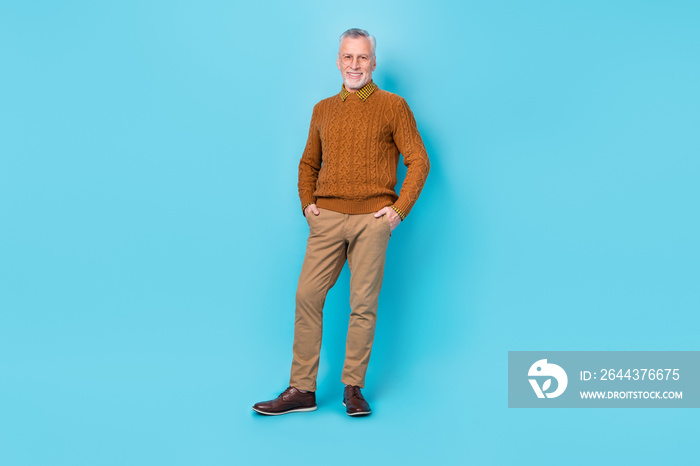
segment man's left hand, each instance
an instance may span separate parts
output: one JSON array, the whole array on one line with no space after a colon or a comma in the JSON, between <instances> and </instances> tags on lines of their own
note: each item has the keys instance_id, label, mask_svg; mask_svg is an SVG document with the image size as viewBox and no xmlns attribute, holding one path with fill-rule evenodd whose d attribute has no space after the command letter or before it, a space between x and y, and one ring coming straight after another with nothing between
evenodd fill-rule
<instances>
[{"instance_id":1,"label":"man's left hand","mask_svg":"<svg viewBox=\"0 0 700 466\"><path fill-rule=\"evenodd\" d=\"M387 216L390 226L392 232L400 223L402 221L400 216L390 207L385 207L380 210L374 214L374 218L379 218L385 215Z\"/></svg>"}]
</instances>

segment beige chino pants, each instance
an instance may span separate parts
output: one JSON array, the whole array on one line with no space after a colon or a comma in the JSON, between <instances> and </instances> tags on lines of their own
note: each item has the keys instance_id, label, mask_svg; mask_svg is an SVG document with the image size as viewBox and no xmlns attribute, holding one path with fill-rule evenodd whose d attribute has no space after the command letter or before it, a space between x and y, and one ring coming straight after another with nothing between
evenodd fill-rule
<instances>
[{"instance_id":1,"label":"beige chino pants","mask_svg":"<svg viewBox=\"0 0 700 466\"><path fill-rule=\"evenodd\" d=\"M307 215L310 231L296 295L295 330L290 385L302 390L315 391L322 337L323 309L327 293L335 283L347 258L351 274L350 285L350 304L351 310L346 345L345 361L341 381L345 384L363 387L374 337L378 302L383 276L386 251L391 232L387 216L375 218L374 213L364 214L344 214L320 208L320 214L316 217L312 212Z\"/></svg>"}]
</instances>

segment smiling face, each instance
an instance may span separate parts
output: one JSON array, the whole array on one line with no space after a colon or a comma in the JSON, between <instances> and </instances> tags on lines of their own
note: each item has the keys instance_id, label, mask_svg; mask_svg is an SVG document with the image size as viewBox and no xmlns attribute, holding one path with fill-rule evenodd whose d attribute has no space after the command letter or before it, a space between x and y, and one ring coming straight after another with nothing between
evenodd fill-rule
<instances>
[{"instance_id":1,"label":"smiling face","mask_svg":"<svg viewBox=\"0 0 700 466\"><path fill-rule=\"evenodd\" d=\"M347 37L340 42L340 48L337 61L337 65L341 73L345 87L350 92L354 92L360 89L372 80L372 73L376 67L376 60L372 50L372 46L370 40L365 37L359 37L355 38Z\"/></svg>"}]
</instances>

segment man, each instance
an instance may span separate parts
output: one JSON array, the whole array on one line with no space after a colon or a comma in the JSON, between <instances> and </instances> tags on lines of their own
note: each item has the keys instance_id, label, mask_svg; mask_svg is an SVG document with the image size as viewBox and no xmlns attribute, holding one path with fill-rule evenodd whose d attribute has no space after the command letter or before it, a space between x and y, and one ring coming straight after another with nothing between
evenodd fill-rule
<instances>
[{"instance_id":1,"label":"man","mask_svg":"<svg viewBox=\"0 0 700 466\"><path fill-rule=\"evenodd\" d=\"M380 90L372 80L372 72L376 69L375 38L362 29L350 29L341 35L337 64L343 79L340 93L318 103L313 110L308 140L300 162L298 186L302 209L309 225L310 232L296 296L296 314L290 386L276 399L255 404L253 409L262 414L273 415L316 410L315 393L322 332L322 314L326 295L337 279L346 260L351 268L350 297L351 311L347 337L345 362L341 379L345 386L343 401L348 416L370 415L371 409L361 393L374 337L378 298L382 282L386 250L391 233L408 214L421 192L429 171L429 161L412 113L404 99L387 91ZM395 191L399 154L403 155L407 173L398 197Z\"/></svg>"}]
</instances>

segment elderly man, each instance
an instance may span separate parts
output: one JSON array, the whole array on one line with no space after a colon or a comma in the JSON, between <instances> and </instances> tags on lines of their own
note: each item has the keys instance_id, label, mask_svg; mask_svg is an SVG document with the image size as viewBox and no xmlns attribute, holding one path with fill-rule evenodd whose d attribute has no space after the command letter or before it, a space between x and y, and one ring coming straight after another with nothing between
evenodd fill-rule
<instances>
[{"instance_id":1,"label":"elderly man","mask_svg":"<svg viewBox=\"0 0 700 466\"><path fill-rule=\"evenodd\" d=\"M371 410L362 392L374 337L379 293L382 284L386 249L392 232L410 212L422 189L429 171L429 161L412 112L403 98L379 88L372 80L372 72L376 69L375 38L362 29L350 29L341 35L337 62L343 81L340 93L321 101L314 107L307 143L300 161L298 186L302 210L308 222L310 232L296 296L296 314L290 386L276 399L255 404L253 409L262 414L273 415L316 410L315 392L321 344L323 308L327 293L336 281L346 260L350 268L350 314L344 367L341 380L345 385L343 401L349 416L369 415ZM396 195L397 169L400 153L408 170L400 194Z\"/></svg>"}]
</instances>

